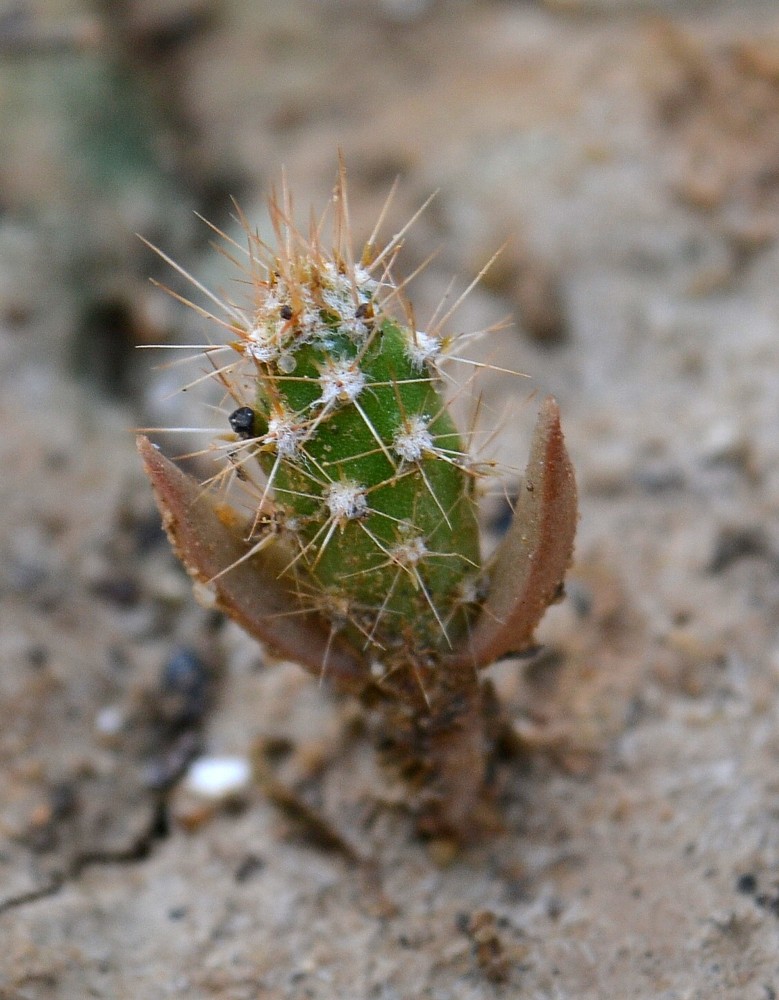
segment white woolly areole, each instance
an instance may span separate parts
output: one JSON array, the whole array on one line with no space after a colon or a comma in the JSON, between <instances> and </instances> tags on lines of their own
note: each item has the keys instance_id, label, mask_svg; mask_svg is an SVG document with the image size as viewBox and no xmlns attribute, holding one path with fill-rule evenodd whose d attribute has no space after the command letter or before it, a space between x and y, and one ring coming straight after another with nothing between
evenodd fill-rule
<instances>
[{"instance_id":1,"label":"white woolly areole","mask_svg":"<svg viewBox=\"0 0 779 1000\"><path fill-rule=\"evenodd\" d=\"M421 415L414 415L408 421L406 425L399 428L395 433L393 440L393 449L403 460L411 462L418 461L424 453L433 450L433 439L428 429L428 418Z\"/></svg>"},{"instance_id":2,"label":"white woolly areole","mask_svg":"<svg viewBox=\"0 0 779 1000\"><path fill-rule=\"evenodd\" d=\"M305 430L294 422L292 417L287 416L271 418L268 422L268 429L264 437L264 441L275 446L277 455L285 459L295 459L298 455L300 443L305 435Z\"/></svg>"},{"instance_id":3,"label":"white woolly areole","mask_svg":"<svg viewBox=\"0 0 779 1000\"><path fill-rule=\"evenodd\" d=\"M332 517L338 521L358 519L365 516L369 512L365 488L353 481L339 481L330 484L324 494L324 499Z\"/></svg>"},{"instance_id":4,"label":"white woolly areole","mask_svg":"<svg viewBox=\"0 0 779 1000\"><path fill-rule=\"evenodd\" d=\"M339 289L323 288L321 291L321 297L324 304L334 313L341 317L355 311L353 299L347 290L343 292Z\"/></svg>"},{"instance_id":5,"label":"white woolly areole","mask_svg":"<svg viewBox=\"0 0 779 1000\"><path fill-rule=\"evenodd\" d=\"M372 278L368 269L357 263L354 268L354 279L359 291L367 298L373 295L373 294L379 286L379 282Z\"/></svg>"},{"instance_id":6,"label":"white woolly areole","mask_svg":"<svg viewBox=\"0 0 779 1000\"><path fill-rule=\"evenodd\" d=\"M480 601L479 584L479 580L477 576L473 575L469 575L460 580L457 586L457 593L460 603L465 604L476 604Z\"/></svg>"},{"instance_id":7,"label":"white woolly areole","mask_svg":"<svg viewBox=\"0 0 779 1000\"><path fill-rule=\"evenodd\" d=\"M426 362L434 361L441 351L441 343L438 338L423 331L409 332L406 348L407 357L417 369L422 369Z\"/></svg>"},{"instance_id":8,"label":"white woolly areole","mask_svg":"<svg viewBox=\"0 0 779 1000\"><path fill-rule=\"evenodd\" d=\"M421 536L417 536L409 539L396 545L390 551L390 555L394 562L404 566L415 565L423 559L427 554L428 550Z\"/></svg>"},{"instance_id":9,"label":"white woolly areole","mask_svg":"<svg viewBox=\"0 0 779 1000\"><path fill-rule=\"evenodd\" d=\"M321 389L320 403L328 404L337 400L342 402L353 401L358 397L365 385L366 375L349 359L341 359L329 362L319 378Z\"/></svg>"},{"instance_id":10,"label":"white woolly areole","mask_svg":"<svg viewBox=\"0 0 779 1000\"><path fill-rule=\"evenodd\" d=\"M321 275L325 289L330 291L342 297L349 297L353 300L355 295L362 301L367 301L373 294L378 287L378 282L370 276L369 271L359 264L355 265L353 271L354 281L348 273L342 273L332 261L325 261Z\"/></svg>"},{"instance_id":11,"label":"white woolly areole","mask_svg":"<svg viewBox=\"0 0 779 1000\"><path fill-rule=\"evenodd\" d=\"M326 262L320 275L321 281L320 295L322 302L331 313L339 318L339 330L358 342L365 340L369 332L369 327L358 314L358 309L371 301L374 292L378 287L378 282L371 278L367 270L358 265L354 269L354 281L349 274L340 272L333 262Z\"/></svg>"},{"instance_id":12,"label":"white woolly areole","mask_svg":"<svg viewBox=\"0 0 779 1000\"><path fill-rule=\"evenodd\" d=\"M307 267L289 284L279 277L268 286L256 312L244 349L245 355L263 363L278 362L282 372L287 375L293 370L291 350L309 341L325 339L333 332L320 316L323 307L337 318L338 331L347 335L356 343L363 343L370 333L370 328L357 311L371 302L379 285L362 266L356 265L351 273L342 272L333 261L325 261L321 267L316 267L309 261ZM295 299L294 319L285 320L280 315L283 308Z\"/></svg>"},{"instance_id":13,"label":"white woolly areole","mask_svg":"<svg viewBox=\"0 0 779 1000\"><path fill-rule=\"evenodd\" d=\"M247 355L258 361L267 363L275 360L279 353L279 348L275 340L270 337L267 330L262 328L254 328L250 334L250 339L245 345L244 350Z\"/></svg>"},{"instance_id":14,"label":"white woolly areole","mask_svg":"<svg viewBox=\"0 0 779 1000\"><path fill-rule=\"evenodd\" d=\"M356 317L352 319L342 318L339 330L351 338L352 340L360 342L366 339L369 332L369 328L367 324Z\"/></svg>"}]
</instances>

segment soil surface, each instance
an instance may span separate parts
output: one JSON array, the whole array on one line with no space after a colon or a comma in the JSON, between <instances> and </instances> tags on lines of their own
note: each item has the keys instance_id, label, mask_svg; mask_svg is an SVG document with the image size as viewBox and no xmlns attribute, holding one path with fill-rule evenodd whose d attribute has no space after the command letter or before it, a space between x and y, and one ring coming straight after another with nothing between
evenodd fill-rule
<instances>
[{"instance_id":1,"label":"soil surface","mask_svg":"<svg viewBox=\"0 0 779 1000\"><path fill-rule=\"evenodd\" d=\"M779 24L775 0L459 0L132 1L41 3L0 8L0 871L0 997L16 1000L165 997L466 1000L488 997L773 1000L779 993ZM359 712L288 663L271 664L257 645L194 598L189 580L171 555L133 446L133 427L214 426L207 391L177 391L198 372L142 345L202 343L220 332L147 281L150 276L184 293L184 282L133 235L140 232L212 288L229 288L236 274L195 212L233 234L231 196L263 231L266 197L285 167L303 221L330 196L340 148L349 170L353 230L366 238L396 175L401 180L383 229L391 236L436 188L439 194L408 234L401 261L408 274L438 247L439 253L409 290L422 326L455 276L460 290L505 240L499 260L452 320L452 331L485 329L509 313L515 324L478 344L482 361L531 374L528 380L486 367L478 377L484 449L504 467L507 492L517 489L539 400L556 395L581 489L581 522L567 599L545 617L536 660L493 667L494 681L515 722L521 754L500 775L506 829L463 853L416 839L401 796L377 771ZM195 798L181 776L204 753L252 760L255 780L218 808ZM484 501L485 544L496 543L507 510L499 488ZM168 455L198 450L194 435L156 434Z\"/></svg>"}]
</instances>

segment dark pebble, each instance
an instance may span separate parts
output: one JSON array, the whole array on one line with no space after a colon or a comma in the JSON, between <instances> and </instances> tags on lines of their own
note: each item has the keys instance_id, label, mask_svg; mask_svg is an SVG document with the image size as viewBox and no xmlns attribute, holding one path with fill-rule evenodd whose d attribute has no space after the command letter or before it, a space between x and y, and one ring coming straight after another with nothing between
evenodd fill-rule
<instances>
[{"instance_id":1,"label":"dark pebble","mask_svg":"<svg viewBox=\"0 0 779 1000\"><path fill-rule=\"evenodd\" d=\"M764 529L760 526L729 527L723 528L718 535L708 567L709 572L716 574L722 572L740 559L752 557L763 557L770 556L770 548L767 536Z\"/></svg>"},{"instance_id":2,"label":"dark pebble","mask_svg":"<svg viewBox=\"0 0 779 1000\"><path fill-rule=\"evenodd\" d=\"M180 647L173 652L163 667L160 684L161 691L165 702L165 714L169 721L182 725L195 723L201 719L207 707L209 682L209 671L207 666L197 653L186 647Z\"/></svg>"},{"instance_id":3,"label":"dark pebble","mask_svg":"<svg viewBox=\"0 0 779 1000\"><path fill-rule=\"evenodd\" d=\"M738 892L748 895L751 895L755 893L757 888L757 877L752 873L746 873L738 877L736 884L736 888Z\"/></svg>"}]
</instances>

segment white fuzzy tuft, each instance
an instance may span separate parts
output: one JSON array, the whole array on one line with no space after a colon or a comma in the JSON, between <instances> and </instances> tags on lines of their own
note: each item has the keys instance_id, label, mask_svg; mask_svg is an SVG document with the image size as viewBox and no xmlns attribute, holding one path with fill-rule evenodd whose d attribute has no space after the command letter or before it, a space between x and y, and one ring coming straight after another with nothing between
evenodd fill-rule
<instances>
[{"instance_id":1,"label":"white fuzzy tuft","mask_svg":"<svg viewBox=\"0 0 779 1000\"><path fill-rule=\"evenodd\" d=\"M268 363L273 361L277 358L279 351L278 345L267 335L267 331L261 328L255 328L250 335L250 339L245 345L244 350L246 354L255 360L262 362Z\"/></svg>"},{"instance_id":2,"label":"white fuzzy tuft","mask_svg":"<svg viewBox=\"0 0 779 1000\"><path fill-rule=\"evenodd\" d=\"M406 346L406 355L416 368L421 370L427 362L434 362L441 352L441 343L438 338L422 331L410 332Z\"/></svg>"},{"instance_id":3,"label":"white fuzzy tuft","mask_svg":"<svg viewBox=\"0 0 779 1000\"><path fill-rule=\"evenodd\" d=\"M368 512L368 506L365 488L352 481L340 481L331 483L324 493L324 498L331 516L337 521L352 520L364 517Z\"/></svg>"},{"instance_id":4,"label":"white fuzzy tuft","mask_svg":"<svg viewBox=\"0 0 779 1000\"><path fill-rule=\"evenodd\" d=\"M416 536L398 544L390 550L390 555L394 562L402 566L415 566L428 554L428 550L423 540L420 536Z\"/></svg>"},{"instance_id":5,"label":"white fuzzy tuft","mask_svg":"<svg viewBox=\"0 0 779 1000\"><path fill-rule=\"evenodd\" d=\"M305 430L289 416L273 417L268 421L268 431L264 436L263 441L274 446L277 454L284 459L294 459L299 456L300 444L305 436Z\"/></svg>"},{"instance_id":6,"label":"white fuzzy tuft","mask_svg":"<svg viewBox=\"0 0 779 1000\"><path fill-rule=\"evenodd\" d=\"M327 363L319 378L321 389L321 396L319 402L326 405L335 401L346 402L353 402L363 390L367 377L351 359L337 359Z\"/></svg>"},{"instance_id":7,"label":"white fuzzy tuft","mask_svg":"<svg viewBox=\"0 0 779 1000\"><path fill-rule=\"evenodd\" d=\"M393 450L404 460L410 462L419 461L425 452L430 452L433 448L433 439L428 429L428 418L421 415L413 415L405 425L397 429L393 439Z\"/></svg>"}]
</instances>

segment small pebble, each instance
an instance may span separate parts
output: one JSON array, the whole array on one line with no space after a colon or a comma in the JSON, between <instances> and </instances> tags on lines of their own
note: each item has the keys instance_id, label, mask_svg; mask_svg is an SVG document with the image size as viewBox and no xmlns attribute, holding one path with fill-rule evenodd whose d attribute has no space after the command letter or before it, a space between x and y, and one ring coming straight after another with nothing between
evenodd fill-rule
<instances>
[{"instance_id":1,"label":"small pebble","mask_svg":"<svg viewBox=\"0 0 779 1000\"><path fill-rule=\"evenodd\" d=\"M770 541L766 531L761 524L723 526L719 531L707 569L711 573L721 573L739 560L751 558L772 558Z\"/></svg>"},{"instance_id":2,"label":"small pebble","mask_svg":"<svg viewBox=\"0 0 779 1000\"><path fill-rule=\"evenodd\" d=\"M166 718L171 722L180 725L196 724L205 713L208 702L209 674L208 666L196 652L186 647L181 647L174 650L164 665L160 681L161 702L160 706Z\"/></svg>"},{"instance_id":3,"label":"small pebble","mask_svg":"<svg viewBox=\"0 0 779 1000\"><path fill-rule=\"evenodd\" d=\"M711 463L738 462L745 458L749 450L748 442L744 436L740 427L734 422L726 419L722 419L711 424L701 440L699 447L700 454L704 461Z\"/></svg>"},{"instance_id":4,"label":"small pebble","mask_svg":"<svg viewBox=\"0 0 779 1000\"><path fill-rule=\"evenodd\" d=\"M226 757L201 757L191 765L186 775L185 784L187 791L201 798L216 801L237 797L248 790L251 780L251 767L248 758L224 756Z\"/></svg>"},{"instance_id":5,"label":"small pebble","mask_svg":"<svg viewBox=\"0 0 779 1000\"><path fill-rule=\"evenodd\" d=\"M95 728L100 735L106 737L117 736L124 726L125 720L124 712L120 706L114 705L110 705L104 707L97 712L95 719Z\"/></svg>"},{"instance_id":6,"label":"small pebble","mask_svg":"<svg viewBox=\"0 0 779 1000\"><path fill-rule=\"evenodd\" d=\"M745 873L738 878L736 884L736 888L739 893L750 895L754 894L757 889L757 877L752 873Z\"/></svg>"}]
</instances>

